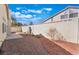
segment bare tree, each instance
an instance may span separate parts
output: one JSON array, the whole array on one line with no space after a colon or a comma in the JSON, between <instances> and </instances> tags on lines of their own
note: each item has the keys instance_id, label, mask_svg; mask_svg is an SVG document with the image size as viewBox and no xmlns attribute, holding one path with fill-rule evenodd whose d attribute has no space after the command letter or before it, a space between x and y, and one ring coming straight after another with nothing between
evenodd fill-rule
<instances>
[{"instance_id":1,"label":"bare tree","mask_svg":"<svg viewBox=\"0 0 79 59\"><path fill-rule=\"evenodd\" d=\"M50 28L47 34L52 38L50 39L55 39L62 40L60 39L65 40L64 36L59 32L58 33L58 29L57 31L54 27L54 29Z\"/></svg>"},{"instance_id":2,"label":"bare tree","mask_svg":"<svg viewBox=\"0 0 79 59\"><path fill-rule=\"evenodd\" d=\"M17 18L15 18L12 16L11 15L12 23L11 25L14 26L22 26L22 23L18 23L16 19Z\"/></svg>"},{"instance_id":3,"label":"bare tree","mask_svg":"<svg viewBox=\"0 0 79 59\"><path fill-rule=\"evenodd\" d=\"M56 33L56 29L55 28L53 29L50 28L47 34L52 38L50 39L54 39L54 37Z\"/></svg>"}]
</instances>

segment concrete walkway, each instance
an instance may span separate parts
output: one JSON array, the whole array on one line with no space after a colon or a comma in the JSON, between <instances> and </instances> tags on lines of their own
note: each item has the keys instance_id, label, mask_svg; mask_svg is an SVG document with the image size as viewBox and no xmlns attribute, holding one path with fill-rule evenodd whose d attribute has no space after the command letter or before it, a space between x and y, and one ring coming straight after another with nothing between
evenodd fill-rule
<instances>
[{"instance_id":1,"label":"concrete walkway","mask_svg":"<svg viewBox=\"0 0 79 59\"><path fill-rule=\"evenodd\" d=\"M54 44L55 43L69 52L74 55L79 55L79 44L77 44L69 42L58 40L53 40Z\"/></svg>"},{"instance_id":2,"label":"concrete walkway","mask_svg":"<svg viewBox=\"0 0 79 59\"><path fill-rule=\"evenodd\" d=\"M17 33L12 33L6 37L6 40L13 39L18 39L19 37L19 39L23 37Z\"/></svg>"}]
</instances>

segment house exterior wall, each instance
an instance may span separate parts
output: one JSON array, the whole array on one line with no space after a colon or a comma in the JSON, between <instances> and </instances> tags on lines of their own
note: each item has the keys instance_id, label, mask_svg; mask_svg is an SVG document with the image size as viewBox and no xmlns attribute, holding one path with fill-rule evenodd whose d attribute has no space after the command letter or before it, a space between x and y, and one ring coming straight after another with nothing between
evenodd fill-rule
<instances>
[{"instance_id":1,"label":"house exterior wall","mask_svg":"<svg viewBox=\"0 0 79 59\"><path fill-rule=\"evenodd\" d=\"M49 34L49 30L51 29L55 29L56 32L55 33L53 38L55 39L53 40L64 40L69 42L78 43L79 43L79 15L78 13L78 17L69 18L69 15L72 13L74 13L78 11L79 9L68 9L66 11L62 12L54 17L53 18L53 22L51 23L45 23L36 25L26 26L22 26L22 30L23 32L27 32L28 34L29 28L30 26L32 29L32 33L35 35L41 34L51 40L52 40L52 38ZM62 19L60 17L61 15L65 15L63 14L68 14L68 18ZM73 12L70 11L72 10Z\"/></svg>"},{"instance_id":2,"label":"house exterior wall","mask_svg":"<svg viewBox=\"0 0 79 59\"><path fill-rule=\"evenodd\" d=\"M11 25L12 21L10 11L8 9L8 15L7 26L7 36L11 34ZM8 8L8 7L7 6L7 8Z\"/></svg>"},{"instance_id":3,"label":"house exterior wall","mask_svg":"<svg viewBox=\"0 0 79 59\"><path fill-rule=\"evenodd\" d=\"M46 21L43 23L48 23L52 22L52 19L50 19Z\"/></svg>"},{"instance_id":4,"label":"house exterior wall","mask_svg":"<svg viewBox=\"0 0 79 59\"><path fill-rule=\"evenodd\" d=\"M53 22L57 21L68 20L69 16L68 18L69 13L69 9L65 10L64 12L62 12L54 17L53 18ZM61 15L66 15L67 13L67 18L65 19L61 19Z\"/></svg>"},{"instance_id":5,"label":"house exterior wall","mask_svg":"<svg viewBox=\"0 0 79 59\"><path fill-rule=\"evenodd\" d=\"M53 17L53 22L66 20L72 19L73 18L69 18L69 15L72 13L79 13L79 9L75 9L72 8L68 9L64 11ZM61 18L62 15L67 15L67 17L62 19ZM79 15L78 14L78 16L79 16ZM75 17L74 16L74 18L75 18Z\"/></svg>"},{"instance_id":6,"label":"house exterior wall","mask_svg":"<svg viewBox=\"0 0 79 59\"><path fill-rule=\"evenodd\" d=\"M2 43L5 39L7 35L7 31L8 21L7 16L6 5L4 4L0 4L0 47ZM4 32L3 33L3 31L4 31Z\"/></svg>"}]
</instances>

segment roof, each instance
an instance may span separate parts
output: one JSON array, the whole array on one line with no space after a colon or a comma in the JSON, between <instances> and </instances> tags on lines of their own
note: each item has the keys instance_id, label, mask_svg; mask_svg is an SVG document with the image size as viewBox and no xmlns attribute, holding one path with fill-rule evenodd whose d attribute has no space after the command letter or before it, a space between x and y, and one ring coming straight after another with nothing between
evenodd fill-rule
<instances>
[{"instance_id":1,"label":"roof","mask_svg":"<svg viewBox=\"0 0 79 59\"><path fill-rule=\"evenodd\" d=\"M64 9L55 14L56 15L51 16L44 21L43 22L43 23L50 19L63 12L68 9L79 9L79 7L75 6L69 6Z\"/></svg>"}]
</instances>

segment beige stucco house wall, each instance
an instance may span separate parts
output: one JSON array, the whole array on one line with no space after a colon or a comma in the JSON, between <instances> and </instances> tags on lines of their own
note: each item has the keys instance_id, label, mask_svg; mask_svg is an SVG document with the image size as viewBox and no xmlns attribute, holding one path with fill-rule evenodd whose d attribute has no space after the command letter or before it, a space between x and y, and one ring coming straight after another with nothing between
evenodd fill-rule
<instances>
[{"instance_id":1,"label":"beige stucco house wall","mask_svg":"<svg viewBox=\"0 0 79 59\"><path fill-rule=\"evenodd\" d=\"M0 4L0 47L2 43L6 38L6 37L9 32L9 27L10 29L9 25L10 27L9 22L9 17L8 8L6 4Z\"/></svg>"}]
</instances>

